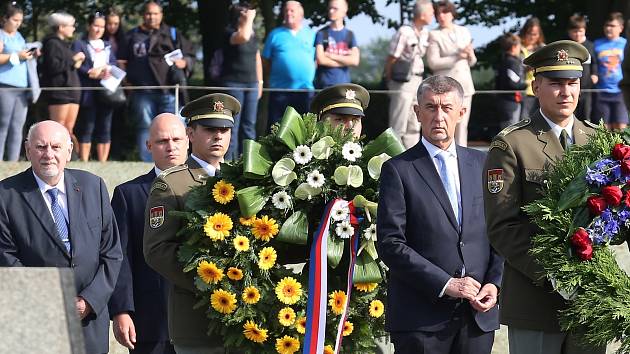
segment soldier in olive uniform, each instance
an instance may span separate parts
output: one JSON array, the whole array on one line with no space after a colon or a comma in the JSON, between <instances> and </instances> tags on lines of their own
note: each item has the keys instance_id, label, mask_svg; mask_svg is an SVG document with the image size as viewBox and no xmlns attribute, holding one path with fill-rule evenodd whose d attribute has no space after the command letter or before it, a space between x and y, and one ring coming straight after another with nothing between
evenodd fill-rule
<instances>
[{"instance_id":1,"label":"soldier in olive uniform","mask_svg":"<svg viewBox=\"0 0 630 354\"><path fill-rule=\"evenodd\" d=\"M225 352L222 340L217 337L212 338L207 335L208 322L203 309L192 309L196 302L192 274L183 274L183 264L178 261L177 253L182 240L175 235L182 228L182 219L168 215L172 211L183 211L187 194L192 187L203 184L208 176L215 176L229 145L233 118L240 110L240 104L234 97L223 94L209 94L189 103L184 107L181 113L187 120L187 134L192 147L192 153L185 164L165 170L153 182L147 204L144 232L143 251L148 264L173 284L169 292L168 314L169 324L169 333L177 353L200 353L209 354Z\"/></svg>"},{"instance_id":2,"label":"soldier in olive uniform","mask_svg":"<svg viewBox=\"0 0 630 354\"><path fill-rule=\"evenodd\" d=\"M354 137L359 138L361 134L362 126L362 118L365 117L364 111L368 106L370 98L368 91L359 85L349 83L332 86L321 91L315 96L311 104L310 111L318 115L319 120L327 120L331 123L332 127L342 125L347 129L352 130Z\"/></svg>"},{"instance_id":3,"label":"soldier in olive uniform","mask_svg":"<svg viewBox=\"0 0 630 354\"><path fill-rule=\"evenodd\" d=\"M484 197L488 236L492 245L505 259L505 267L500 295L500 319L502 324L508 325L509 348L511 354L566 354L605 353L605 347L595 348L580 346L576 334L561 331L557 318L558 312L567 306L566 300L555 291L550 281L545 278L543 269L528 252L531 246L531 238L538 230L521 208L542 196L540 190L543 184L541 174L551 163L562 155L571 144L584 144L595 127L586 118L585 122L578 120L573 114L577 104L582 73L582 65L589 57L588 51L580 44L570 41L559 41L547 45L524 60L524 64L534 68L533 90L540 104L540 110L530 118L508 127L496 136L490 147L484 171Z\"/></svg>"}]
</instances>

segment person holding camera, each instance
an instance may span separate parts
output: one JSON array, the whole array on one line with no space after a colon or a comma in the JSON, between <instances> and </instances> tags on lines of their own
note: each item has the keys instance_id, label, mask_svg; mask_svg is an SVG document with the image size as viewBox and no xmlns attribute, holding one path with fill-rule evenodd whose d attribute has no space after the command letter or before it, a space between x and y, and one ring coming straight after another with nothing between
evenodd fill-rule
<instances>
[{"instance_id":1,"label":"person holding camera","mask_svg":"<svg viewBox=\"0 0 630 354\"><path fill-rule=\"evenodd\" d=\"M179 84L185 84L186 78L190 75L194 61L194 52L191 43L173 27L168 26L162 22L163 16L162 6L153 1L148 1L144 6L143 23L127 32L127 41L123 47L118 48L118 57L119 61L127 72L126 80L133 86L165 86ZM152 120L157 114L166 112L175 113L175 96L173 90L165 89L142 89L133 91L130 104L130 111L137 123L137 144L140 155L141 161L151 161L151 155L144 144L149 134L148 128ZM181 58L172 60L169 64L164 56L177 50L181 50Z\"/></svg>"}]
</instances>

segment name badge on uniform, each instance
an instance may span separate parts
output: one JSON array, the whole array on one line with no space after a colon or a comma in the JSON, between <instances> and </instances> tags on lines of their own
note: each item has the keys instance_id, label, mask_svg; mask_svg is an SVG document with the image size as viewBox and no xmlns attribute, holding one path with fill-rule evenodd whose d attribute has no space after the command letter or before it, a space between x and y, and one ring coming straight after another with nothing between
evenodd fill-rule
<instances>
[{"instance_id":1,"label":"name badge on uniform","mask_svg":"<svg viewBox=\"0 0 630 354\"><path fill-rule=\"evenodd\" d=\"M503 175L503 169L492 169L487 171L487 183L488 191L493 194L499 193L503 188L504 184Z\"/></svg>"},{"instance_id":2,"label":"name badge on uniform","mask_svg":"<svg viewBox=\"0 0 630 354\"><path fill-rule=\"evenodd\" d=\"M165 210L164 206L155 206L157 207L152 207L150 210L150 224L151 228L156 229L163 225L163 221L164 223Z\"/></svg>"}]
</instances>

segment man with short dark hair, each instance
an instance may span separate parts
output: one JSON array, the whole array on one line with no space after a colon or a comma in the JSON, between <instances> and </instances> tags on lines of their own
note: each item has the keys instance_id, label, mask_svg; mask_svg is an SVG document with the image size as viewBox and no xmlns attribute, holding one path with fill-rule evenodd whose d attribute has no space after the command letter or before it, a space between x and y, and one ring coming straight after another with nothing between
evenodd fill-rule
<instances>
[{"instance_id":1,"label":"man with short dark hair","mask_svg":"<svg viewBox=\"0 0 630 354\"><path fill-rule=\"evenodd\" d=\"M11 267L50 267L73 268L76 291L76 310L82 326L86 353L107 353L109 345L109 316L107 303L114 288L122 261L122 255L118 231L105 184L101 178L84 171L65 168L71 157L72 145L67 129L59 123L49 120L34 124L29 130L25 147L26 155L31 163L31 168L0 182L0 266Z\"/></svg>"}]
</instances>

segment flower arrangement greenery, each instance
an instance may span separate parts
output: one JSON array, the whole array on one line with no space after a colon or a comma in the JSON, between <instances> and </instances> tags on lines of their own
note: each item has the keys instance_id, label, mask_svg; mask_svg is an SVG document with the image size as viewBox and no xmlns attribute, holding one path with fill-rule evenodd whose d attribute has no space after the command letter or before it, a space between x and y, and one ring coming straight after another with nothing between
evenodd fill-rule
<instances>
[{"instance_id":1,"label":"flower arrangement greenery","mask_svg":"<svg viewBox=\"0 0 630 354\"><path fill-rule=\"evenodd\" d=\"M542 266L558 292L568 300L568 308L562 311L559 319L563 329L573 331L581 335L584 342L602 346L615 340L620 342L619 352L630 352L630 278L619 266L609 245L622 243L627 240L630 230L630 147L626 145L630 140L628 130L621 133L610 132L601 126L585 145L572 147L560 160L555 162L545 177L544 197L530 204L524 208L540 230L533 239L531 252Z\"/></svg>"},{"instance_id":2,"label":"flower arrangement greenery","mask_svg":"<svg viewBox=\"0 0 630 354\"><path fill-rule=\"evenodd\" d=\"M177 214L186 219L186 226L180 233L185 240L179 252L179 260L185 264L184 272L193 274L199 301L196 306L205 309L208 319L208 332L222 335L226 347L251 352L295 353L305 347L304 339L310 329L307 320L307 304L309 288L308 250L313 241L312 236L323 223L328 224L326 260L328 270L326 304L325 353L334 353L336 345L345 352L353 353L370 351L376 338L384 335L385 270L376 252L376 207L380 169L383 161L405 150L390 130L365 145L350 132L317 121L316 116L309 114L302 117L289 106L279 125L275 126L270 134L255 141L245 141L243 157L230 164L221 164L221 177L209 178L204 185L191 190L187 196L186 211ZM342 201L330 210L330 219L321 218L330 201ZM349 268L352 272L351 287L347 288ZM352 240L356 240L356 247L352 249Z\"/></svg>"}]
</instances>

